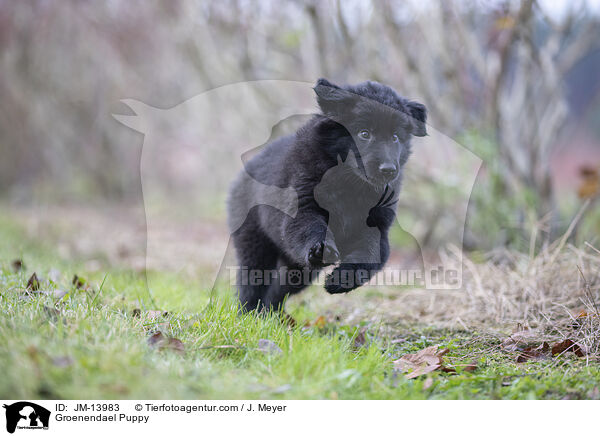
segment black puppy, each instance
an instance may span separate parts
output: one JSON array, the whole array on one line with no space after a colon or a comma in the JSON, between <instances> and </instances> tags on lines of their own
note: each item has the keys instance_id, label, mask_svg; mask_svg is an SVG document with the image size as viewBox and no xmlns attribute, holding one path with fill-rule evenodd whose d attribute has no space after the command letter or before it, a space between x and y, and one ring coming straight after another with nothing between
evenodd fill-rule
<instances>
[{"instance_id":1,"label":"black puppy","mask_svg":"<svg viewBox=\"0 0 600 436\"><path fill-rule=\"evenodd\" d=\"M403 167L409 157L411 136L426 136L426 109L422 104L404 99L389 87L375 82L366 82L353 86L340 87L320 78L314 88L322 114L316 115L293 135L280 138L269 144L245 165L245 171L232 186L228 203L230 223L243 222L240 228L231 228L240 268L238 285L240 303L244 310L263 309L281 310L285 296L298 292L308 285L322 267L332 264L338 264L326 280L325 287L328 293L348 292L368 282L373 275L382 268L389 256L388 231L395 218L395 205L400 189ZM297 212L292 216L272 206L273 202L261 201L273 193L272 187L291 188L297 195ZM261 183L247 183L249 177Z\"/></svg>"}]
</instances>

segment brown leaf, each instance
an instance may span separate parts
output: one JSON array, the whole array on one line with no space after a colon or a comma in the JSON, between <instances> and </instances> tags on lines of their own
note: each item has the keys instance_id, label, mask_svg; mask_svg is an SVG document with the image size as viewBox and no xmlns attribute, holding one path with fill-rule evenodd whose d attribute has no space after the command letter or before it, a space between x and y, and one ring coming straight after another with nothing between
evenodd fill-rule
<instances>
[{"instance_id":1,"label":"brown leaf","mask_svg":"<svg viewBox=\"0 0 600 436\"><path fill-rule=\"evenodd\" d=\"M582 178L594 178L598 177L598 169L587 165L583 165L579 167L579 173Z\"/></svg>"},{"instance_id":2,"label":"brown leaf","mask_svg":"<svg viewBox=\"0 0 600 436\"><path fill-rule=\"evenodd\" d=\"M600 184L598 179L585 179L578 188L578 197L582 199L591 198L595 197L598 193L600 189Z\"/></svg>"},{"instance_id":3,"label":"brown leaf","mask_svg":"<svg viewBox=\"0 0 600 436\"><path fill-rule=\"evenodd\" d=\"M438 351L438 346L431 346L412 354L407 354L401 357L397 360L393 362L395 368L407 373L406 378L411 379L431 372L436 370L440 370L446 372L455 372L455 370L451 368L447 368L443 366L443 357L449 350L445 349Z\"/></svg>"},{"instance_id":4,"label":"brown leaf","mask_svg":"<svg viewBox=\"0 0 600 436\"><path fill-rule=\"evenodd\" d=\"M320 329L324 328L327 322L326 321L325 317L321 315L314 321L313 325L318 328Z\"/></svg>"},{"instance_id":5,"label":"brown leaf","mask_svg":"<svg viewBox=\"0 0 600 436\"><path fill-rule=\"evenodd\" d=\"M163 341L165 337L164 336L161 331L158 331L154 333L148 338L148 343L150 346L154 346Z\"/></svg>"},{"instance_id":6,"label":"brown leaf","mask_svg":"<svg viewBox=\"0 0 600 436\"><path fill-rule=\"evenodd\" d=\"M27 290L38 291L40 287L40 280L36 274L35 272L34 272L27 282Z\"/></svg>"},{"instance_id":7,"label":"brown leaf","mask_svg":"<svg viewBox=\"0 0 600 436\"><path fill-rule=\"evenodd\" d=\"M167 342L165 347L162 348L167 349L169 349L179 353L182 354L185 352L185 348L183 342L180 340L176 338L170 337Z\"/></svg>"},{"instance_id":8,"label":"brown leaf","mask_svg":"<svg viewBox=\"0 0 600 436\"><path fill-rule=\"evenodd\" d=\"M17 273L24 269L24 264L22 260L20 259L16 259L11 262L11 265L15 273Z\"/></svg>"},{"instance_id":9,"label":"brown leaf","mask_svg":"<svg viewBox=\"0 0 600 436\"><path fill-rule=\"evenodd\" d=\"M591 198L595 197L598 193L600 189L600 176L597 168L588 166L582 166L579 170L582 181L578 189L578 194L579 198Z\"/></svg>"},{"instance_id":10,"label":"brown leaf","mask_svg":"<svg viewBox=\"0 0 600 436\"><path fill-rule=\"evenodd\" d=\"M353 347L357 349L363 347L367 342L365 334L366 330L367 329L362 329L355 337L353 345Z\"/></svg>"},{"instance_id":11,"label":"brown leaf","mask_svg":"<svg viewBox=\"0 0 600 436\"><path fill-rule=\"evenodd\" d=\"M408 379L412 379L420 376L434 371L438 369L440 369L440 365L425 365L425 364L415 368L415 369L406 375L407 380Z\"/></svg>"},{"instance_id":12,"label":"brown leaf","mask_svg":"<svg viewBox=\"0 0 600 436\"><path fill-rule=\"evenodd\" d=\"M473 363L467 365L462 369L466 372L473 372L478 368L477 364L473 362Z\"/></svg>"},{"instance_id":13,"label":"brown leaf","mask_svg":"<svg viewBox=\"0 0 600 436\"><path fill-rule=\"evenodd\" d=\"M157 331L148 338L148 344L153 347L156 347L159 351L166 350L170 350L182 354L185 352L185 348L183 342L176 338L170 337L166 337L161 331Z\"/></svg>"},{"instance_id":14,"label":"brown leaf","mask_svg":"<svg viewBox=\"0 0 600 436\"><path fill-rule=\"evenodd\" d=\"M567 339L559 343L554 344L551 349L552 355L559 355L564 353L570 351L574 352L578 357L582 357L586 354L582 350L580 346L569 339Z\"/></svg>"},{"instance_id":15,"label":"brown leaf","mask_svg":"<svg viewBox=\"0 0 600 436\"><path fill-rule=\"evenodd\" d=\"M540 360L549 359L550 357L549 353L550 349L549 344L545 342L538 347L528 347L522 350L517 358L517 362L521 363L525 362L529 360Z\"/></svg>"},{"instance_id":16,"label":"brown leaf","mask_svg":"<svg viewBox=\"0 0 600 436\"><path fill-rule=\"evenodd\" d=\"M76 289L81 289L86 288L86 280L82 278L77 275L74 275L74 276L72 280L73 287L74 285Z\"/></svg>"},{"instance_id":17,"label":"brown leaf","mask_svg":"<svg viewBox=\"0 0 600 436\"><path fill-rule=\"evenodd\" d=\"M281 312L280 315L281 322L286 326L292 328L294 328L297 324L296 320L292 317L292 316L285 312Z\"/></svg>"},{"instance_id":18,"label":"brown leaf","mask_svg":"<svg viewBox=\"0 0 600 436\"><path fill-rule=\"evenodd\" d=\"M552 355L562 354L563 353L572 347L573 347L574 343L572 340L568 339L564 340L564 341L554 344L551 349Z\"/></svg>"}]
</instances>

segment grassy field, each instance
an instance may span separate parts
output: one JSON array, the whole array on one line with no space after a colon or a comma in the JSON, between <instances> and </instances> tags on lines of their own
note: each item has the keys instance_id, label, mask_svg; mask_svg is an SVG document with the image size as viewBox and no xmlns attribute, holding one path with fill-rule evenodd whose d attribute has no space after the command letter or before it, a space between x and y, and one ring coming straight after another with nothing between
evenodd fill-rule
<instances>
[{"instance_id":1,"label":"grassy field","mask_svg":"<svg viewBox=\"0 0 600 436\"><path fill-rule=\"evenodd\" d=\"M0 342L0 398L59 399L101 398L244 399L597 399L600 371L595 357L577 357L573 352L517 363L518 352L502 348L503 333L491 334L498 325L451 327L394 316L374 319L362 316L351 320L336 315L335 305L322 310L317 302L323 291L315 288L289 301L288 310L298 323L292 328L275 316L238 315L232 290L219 288L209 303L210 293L196 289L192 279L168 273L151 272L153 287L149 291L144 273L114 266L87 273L82 262L61 259L52 245L31 237L11 219L0 219ZM407 378L393 361L432 345L450 349L443 362L455 372L434 371L413 379ZM349 303L359 306L377 298L377 290L364 290ZM38 287L27 283L34 272L41 277ZM23 259L23 269L17 270L12 260ZM75 274L84 278L78 283L72 283Z\"/></svg>"}]
</instances>

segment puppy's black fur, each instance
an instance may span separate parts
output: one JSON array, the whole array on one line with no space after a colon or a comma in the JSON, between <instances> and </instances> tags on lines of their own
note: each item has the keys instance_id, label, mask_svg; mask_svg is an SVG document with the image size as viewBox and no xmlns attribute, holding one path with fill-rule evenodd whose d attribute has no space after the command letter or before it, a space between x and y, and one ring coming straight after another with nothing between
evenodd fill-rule
<instances>
[{"instance_id":1,"label":"puppy's black fur","mask_svg":"<svg viewBox=\"0 0 600 436\"><path fill-rule=\"evenodd\" d=\"M410 156L410 136L426 136L426 109L422 104L402 98L391 88L375 82L366 82L353 86L340 87L320 78L314 88L322 114L316 115L293 135L282 137L272 142L246 164L246 174L261 183L250 188L242 176L233 184L228 203L230 217L249 211L242 226L232 234L240 267L244 270L272 271L280 269L309 271L308 276L329 264L338 264L326 281L325 288L330 293L347 292L368 282L372 275L381 269L389 257L388 231L395 218L395 204L399 193L404 165ZM240 280L239 287L240 304L244 310L263 309L281 310L285 296L301 291L308 283L294 283L260 279L251 283ZM261 186L267 185L294 189L298 196L298 210L294 217L256 201L265 195ZM347 284L338 280L341 275L352 278Z\"/></svg>"}]
</instances>

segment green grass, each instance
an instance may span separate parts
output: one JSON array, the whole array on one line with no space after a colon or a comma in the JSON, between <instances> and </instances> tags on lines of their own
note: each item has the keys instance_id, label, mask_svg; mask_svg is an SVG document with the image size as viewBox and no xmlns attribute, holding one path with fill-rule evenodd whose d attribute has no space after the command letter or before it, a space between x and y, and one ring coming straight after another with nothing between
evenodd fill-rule
<instances>
[{"instance_id":1,"label":"green grass","mask_svg":"<svg viewBox=\"0 0 600 436\"><path fill-rule=\"evenodd\" d=\"M238 315L232 290L218 289L209 305L209 293L194 288L193 280L173 274L152 272L150 291L143 274L117 269L86 274L91 289L78 289L71 284L71 277L83 269L82 263L59 260L51 246L24 238L22 229L7 219L0 219L0 239L4 242L0 248L0 345L0 397L37 399L122 398L161 398L392 399L475 399L592 398L596 396L600 373L596 365L585 366L585 360L572 357L517 364L514 355L499 351L498 342L472 332L438 329L434 326L357 324L348 326L331 320L322 327L303 327L304 323L322 315L293 300L289 302L289 311L298 321L298 327L289 328L275 316ZM451 350L446 360L457 369L457 375L435 372L410 381L394 369L393 359L436 343ZM158 330L184 342L184 354L170 349L160 350L148 344L149 335ZM32 271L46 277L53 267L62 273L56 283L43 282L40 294L28 295L24 290ZM261 338L276 343L282 352L265 353L257 348ZM27 265L24 271L14 272L10 261L21 256ZM357 335L365 328L366 345L355 344ZM474 361L478 364L475 372L466 372L461 368ZM152 317L148 311L157 309L168 312L167 316ZM68 292L61 299L52 295L56 289ZM141 315L135 316L134 309L140 309Z\"/></svg>"}]
</instances>

